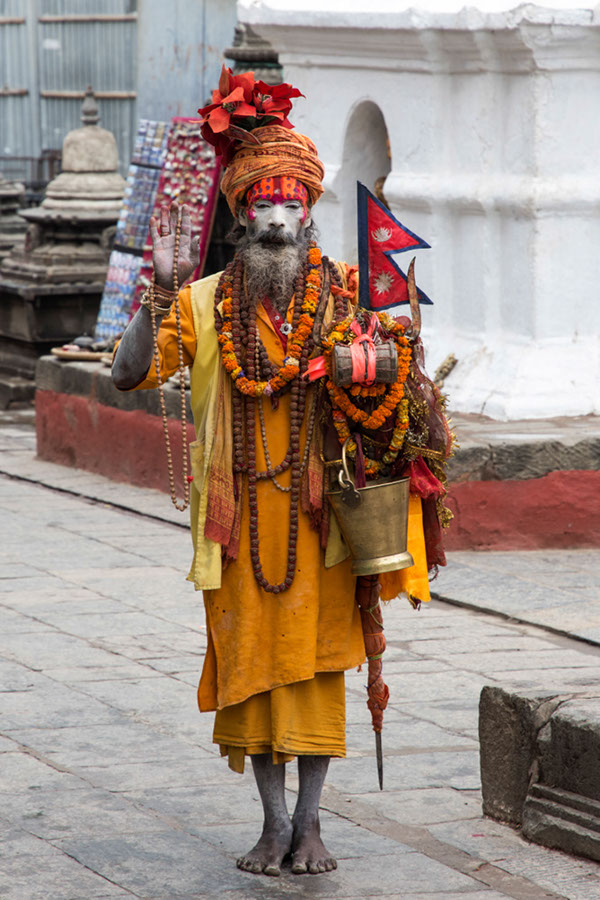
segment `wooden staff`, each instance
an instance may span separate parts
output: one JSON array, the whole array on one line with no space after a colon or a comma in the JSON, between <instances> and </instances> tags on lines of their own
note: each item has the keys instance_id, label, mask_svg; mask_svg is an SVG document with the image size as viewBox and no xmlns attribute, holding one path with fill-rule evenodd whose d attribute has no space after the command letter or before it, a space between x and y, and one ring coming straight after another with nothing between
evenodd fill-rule
<instances>
[{"instance_id":1,"label":"wooden staff","mask_svg":"<svg viewBox=\"0 0 600 900\"><path fill-rule=\"evenodd\" d=\"M357 576L356 591L356 601L360 611L368 668L368 677L367 688L368 696L367 705L371 712L373 728L376 738L376 750L380 790L383 790L383 760L381 736L383 724L383 714L389 699L389 690L382 677L382 659L386 644L383 632L383 619L379 596L379 584L377 575Z\"/></svg>"}]
</instances>

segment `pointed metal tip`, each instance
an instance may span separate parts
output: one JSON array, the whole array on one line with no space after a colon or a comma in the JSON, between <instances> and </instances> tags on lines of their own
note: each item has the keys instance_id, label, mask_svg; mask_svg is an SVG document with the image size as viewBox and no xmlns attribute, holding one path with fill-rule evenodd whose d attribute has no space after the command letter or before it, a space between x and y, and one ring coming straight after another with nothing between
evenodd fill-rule
<instances>
[{"instance_id":1,"label":"pointed metal tip","mask_svg":"<svg viewBox=\"0 0 600 900\"><path fill-rule=\"evenodd\" d=\"M376 748L376 753L378 774L379 784L380 790L383 790L383 763L382 740L381 732L375 732Z\"/></svg>"}]
</instances>

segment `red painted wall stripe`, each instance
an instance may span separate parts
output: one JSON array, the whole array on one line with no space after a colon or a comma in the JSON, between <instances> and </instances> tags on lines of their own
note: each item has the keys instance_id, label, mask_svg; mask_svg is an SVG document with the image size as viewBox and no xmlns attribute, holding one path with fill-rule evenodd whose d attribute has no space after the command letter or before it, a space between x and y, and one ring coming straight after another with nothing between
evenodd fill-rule
<instances>
[{"instance_id":1,"label":"red painted wall stripe","mask_svg":"<svg viewBox=\"0 0 600 900\"><path fill-rule=\"evenodd\" d=\"M538 479L507 481L468 481L451 485L448 504L456 516L445 536L446 549L516 550L600 547L600 471L556 471ZM38 455L42 459L102 474L114 480L168 492L167 462L161 419L141 411L125 411L99 404L85 397L39 390L36 394L36 419ZM170 418L169 425L178 492L181 497L181 424ZM188 427L189 442L195 439L193 426Z\"/></svg>"}]
</instances>

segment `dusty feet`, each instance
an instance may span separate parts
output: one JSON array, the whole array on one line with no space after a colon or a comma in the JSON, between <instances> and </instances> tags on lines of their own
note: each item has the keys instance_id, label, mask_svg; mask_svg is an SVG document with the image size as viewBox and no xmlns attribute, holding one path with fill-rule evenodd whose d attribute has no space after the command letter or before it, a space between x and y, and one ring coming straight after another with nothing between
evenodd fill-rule
<instances>
[{"instance_id":1,"label":"dusty feet","mask_svg":"<svg viewBox=\"0 0 600 900\"><path fill-rule=\"evenodd\" d=\"M320 837L320 824L318 818L310 822L304 822L294 821L292 847L292 872L297 875L306 873L315 874L330 871L337 868L337 862L326 849Z\"/></svg>"},{"instance_id":2,"label":"dusty feet","mask_svg":"<svg viewBox=\"0 0 600 900\"><path fill-rule=\"evenodd\" d=\"M287 828L283 825L273 828L264 827L261 837L253 849L237 860L237 865L241 870L257 874L263 873L270 876L279 876L281 872L281 864L285 856L290 852L292 844L292 825L288 821Z\"/></svg>"}]
</instances>

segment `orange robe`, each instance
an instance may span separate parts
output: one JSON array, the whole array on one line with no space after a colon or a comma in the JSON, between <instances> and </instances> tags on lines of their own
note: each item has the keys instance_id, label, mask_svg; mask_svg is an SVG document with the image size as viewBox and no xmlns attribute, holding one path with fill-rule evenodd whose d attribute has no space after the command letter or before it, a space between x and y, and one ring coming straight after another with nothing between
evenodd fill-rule
<instances>
[{"instance_id":1,"label":"orange robe","mask_svg":"<svg viewBox=\"0 0 600 900\"><path fill-rule=\"evenodd\" d=\"M365 655L359 612L354 600L355 581L349 559L326 570L318 533L311 528L307 514L299 511L296 574L290 590L278 595L264 592L256 582L250 559L248 492L244 484L239 556L223 570L221 589L203 592L207 619L208 646L198 692L200 710L216 710L214 739L229 756L231 766L243 771L243 753L271 751L278 762L303 752L345 756L344 670L362 663ZM257 484L261 560L266 578L277 583L286 577L290 495L276 488L269 479ZM262 403L269 455L275 465L284 457L290 440L290 393L281 396L278 409L274 411L269 400ZM162 379L176 371L178 361L173 314L164 319L159 332ZM190 365L196 353L196 340L190 306L190 292L188 287L180 293L181 324L185 363ZM258 328L269 357L277 366L283 363L284 349L263 307L258 308ZM267 468L258 413L256 417L256 454L259 471ZM157 380L153 366L139 388L155 387ZM282 486L290 485L290 470L277 478ZM306 416L301 435L301 453L305 444ZM330 677L314 678L318 673L328 673Z\"/></svg>"},{"instance_id":2,"label":"orange robe","mask_svg":"<svg viewBox=\"0 0 600 900\"><path fill-rule=\"evenodd\" d=\"M350 559L326 569L318 533L311 528L307 514L299 510L296 574L290 590L280 594L265 593L256 582L250 558L248 490L243 486L239 557L224 568L220 589L204 591L208 646L198 692L200 710L216 710L214 738L234 769L243 771L245 753L273 752L274 761L285 761L300 753L345 756L345 708L343 671L364 662L365 653L359 612L354 600L355 584ZM287 567L290 494L280 490L268 479L257 484L258 520L261 560L265 576L272 582L283 581ZM290 393L281 397L276 411L268 399L262 402L269 455L274 466L286 455L290 432ZM409 523L409 548L415 557L410 592L428 600L427 580L419 501L413 498ZM178 363L175 317L172 312L161 324L159 339L162 379L176 371ZM189 286L180 292L180 316L185 365L193 363L197 345ZM286 354L265 309L259 304L257 318L260 335L271 361L280 367ZM406 587L406 570L387 579L385 595L394 596ZM256 458L259 471L267 468L257 409L256 424ZM156 387L157 380L153 365L139 388ZM290 485L290 470L277 478L282 486ZM306 414L300 444L302 455L306 431ZM288 321L293 311L290 303Z\"/></svg>"}]
</instances>

